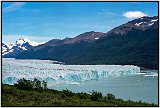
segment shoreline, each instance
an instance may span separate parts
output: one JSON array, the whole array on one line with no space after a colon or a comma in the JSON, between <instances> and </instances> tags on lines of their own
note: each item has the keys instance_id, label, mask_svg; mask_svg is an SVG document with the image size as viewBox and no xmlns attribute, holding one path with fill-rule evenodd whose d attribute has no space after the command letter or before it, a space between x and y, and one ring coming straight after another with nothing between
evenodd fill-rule
<instances>
[{"instance_id":1,"label":"shoreline","mask_svg":"<svg viewBox=\"0 0 160 108\"><path fill-rule=\"evenodd\" d=\"M153 69L142 67L140 67L140 70L149 70L150 71L157 70L160 71L157 69Z\"/></svg>"}]
</instances>

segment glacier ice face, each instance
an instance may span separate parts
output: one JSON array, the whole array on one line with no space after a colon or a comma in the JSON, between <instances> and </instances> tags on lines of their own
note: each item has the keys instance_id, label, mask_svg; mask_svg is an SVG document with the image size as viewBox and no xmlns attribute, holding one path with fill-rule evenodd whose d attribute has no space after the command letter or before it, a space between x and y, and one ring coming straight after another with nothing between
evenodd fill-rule
<instances>
[{"instance_id":1,"label":"glacier ice face","mask_svg":"<svg viewBox=\"0 0 160 108\"><path fill-rule=\"evenodd\" d=\"M2 61L2 79L3 83L9 84L13 84L17 82L17 80L21 78L25 78L31 80L33 80L35 77L39 79L40 80L45 80L48 84L48 86L51 86L59 84L76 84L89 80L98 80L103 79L109 77L116 77L130 75L134 75L138 73L140 73L140 68L136 66L130 65L85 65L67 65L53 64L52 61L46 60L17 60L13 59L3 58Z\"/></svg>"}]
</instances>

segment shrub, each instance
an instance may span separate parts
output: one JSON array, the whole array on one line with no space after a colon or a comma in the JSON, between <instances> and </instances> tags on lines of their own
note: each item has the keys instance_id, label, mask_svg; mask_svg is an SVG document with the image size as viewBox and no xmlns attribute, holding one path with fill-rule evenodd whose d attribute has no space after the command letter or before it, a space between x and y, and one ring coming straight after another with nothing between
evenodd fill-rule
<instances>
[{"instance_id":1,"label":"shrub","mask_svg":"<svg viewBox=\"0 0 160 108\"><path fill-rule=\"evenodd\" d=\"M41 82L40 80L39 82L39 80L35 78L33 81L33 88L37 89L39 89L37 90L42 89Z\"/></svg>"},{"instance_id":2,"label":"shrub","mask_svg":"<svg viewBox=\"0 0 160 108\"><path fill-rule=\"evenodd\" d=\"M39 91L39 92L43 92L43 89L47 89L47 82L44 81L42 82L39 80L35 78L33 81L29 80L27 80L24 78L20 79L19 79L15 85L14 83L14 86L21 90L30 90L35 89Z\"/></svg>"},{"instance_id":3,"label":"shrub","mask_svg":"<svg viewBox=\"0 0 160 108\"><path fill-rule=\"evenodd\" d=\"M114 100L115 99L115 95L114 95L110 93L109 92L105 98L108 100Z\"/></svg>"},{"instance_id":4,"label":"shrub","mask_svg":"<svg viewBox=\"0 0 160 108\"><path fill-rule=\"evenodd\" d=\"M77 96L81 99L87 99L88 98L88 94L86 93L80 92L82 93L77 93Z\"/></svg>"},{"instance_id":5,"label":"shrub","mask_svg":"<svg viewBox=\"0 0 160 108\"><path fill-rule=\"evenodd\" d=\"M61 95L61 98L66 98L66 96L63 92Z\"/></svg>"},{"instance_id":6,"label":"shrub","mask_svg":"<svg viewBox=\"0 0 160 108\"><path fill-rule=\"evenodd\" d=\"M46 83L43 79L42 83L43 89L47 89L47 81Z\"/></svg>"},{"instance_id":7,"label":"shrub","mask_svg":"<svg viewBox=\"0 0 160 108\"><path fill-rule=\"evenodd\" d=\"M101 92L93 91L92 90L91 99L91 100L96 101L102 98L102 93Z\"/></svg>"},{"instance_id":8,"label":"shrub","mask_svg":"<svg viewBox=\"0 0 160 108\"><path fill-rule=\"evenodd\" d=\"M73 96L75 94L73 92L67 89L62 91L64 92L63 93L67 96Z\"/></svg>"},{"instance_id":9,"label":"shrub","mask_svg":"<svg viewBox=\"0 0 160 108\"><path fill-rule=\"evenodd\" d=\"M29 90L33 89L33 82L29 80L27 80L23 78L21 79L20 79L16 82L18 83L13 85L19 89L24 90Z\"/></svg>"}]
</instances>

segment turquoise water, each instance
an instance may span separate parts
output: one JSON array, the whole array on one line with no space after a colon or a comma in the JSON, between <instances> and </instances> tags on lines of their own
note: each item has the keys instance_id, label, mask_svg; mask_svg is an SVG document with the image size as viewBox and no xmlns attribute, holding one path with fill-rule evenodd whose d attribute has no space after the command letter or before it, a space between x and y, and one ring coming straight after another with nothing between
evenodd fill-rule
<instances>
[{"instance_id":1,"label":"turquoise water","mask_svg":"<svg viewBox=\"0 0 160 108\"><path fill-rule=\"evenodd\" d=\"M140 100L144 102L153 103L158 103L158 77L156 76L148 76L140 75L136 75L134 76L130 76L124 77L126 76L114 78L109 78L101 80L97 80L87 81L82 84L59 85L53 86L51 88L59 90L66 89L66 88L75 92L86 92L88 93L92 91L93 90L95 90L103 93L103 95L106 95L108 93L113 93L117 98L121 98L125 100L131 99L130 100L138 101Z\"/></svg>"}]
</instances>

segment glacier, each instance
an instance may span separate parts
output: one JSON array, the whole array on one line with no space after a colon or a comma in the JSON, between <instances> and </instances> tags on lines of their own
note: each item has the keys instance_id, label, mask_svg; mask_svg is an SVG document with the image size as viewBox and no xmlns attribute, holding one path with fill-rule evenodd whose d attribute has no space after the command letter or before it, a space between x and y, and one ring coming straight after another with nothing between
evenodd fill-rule
<instances>
[{"instance_id":1,"label":"glacier","mask_svg":"<svg viewBox=\"0 0 160 108\"><path fill-rule=\"evenodd\" d=\"M17 82L17 80L21 78L25 78L31 80L32 80L35 78L36 78L42 81L43 80L47 82L48 86L50 86L62 84L79 84L85 81L92 80L98 80L105 79L109 77L113 77L126 76L135 75L139 73L140 73L140 67L131 65L67 65L57 64L53 64L53 62L49 60L19 60L8 58L3 58L2 61L2 79L3 83L12 85Z\"/></svg>"}]
</instances>

